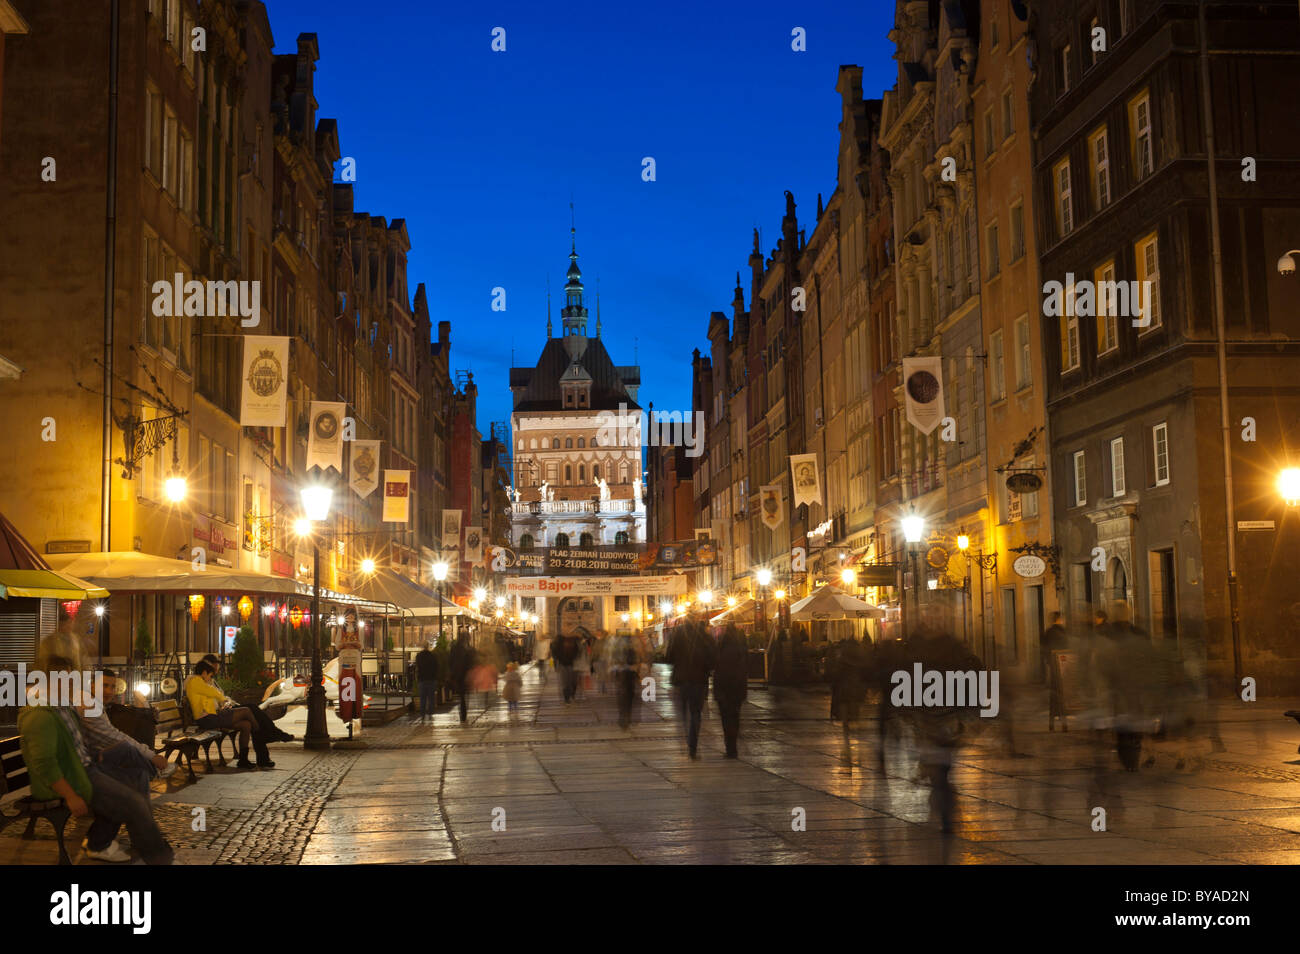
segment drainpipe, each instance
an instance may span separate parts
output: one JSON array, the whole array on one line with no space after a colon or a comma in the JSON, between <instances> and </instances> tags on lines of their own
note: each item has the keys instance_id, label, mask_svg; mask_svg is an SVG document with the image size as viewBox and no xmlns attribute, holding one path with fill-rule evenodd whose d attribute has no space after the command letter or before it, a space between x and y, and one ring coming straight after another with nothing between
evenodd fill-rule
<instances>
[{"instance_id":1,"label":"drainpipe","mask_svg":"<svg viewBox=\"0 0 1300 954\"><path fill-rule=\"evenodd\" d=\"M106 196L104 286L104 328L101 487L101 551L108 552L111 548L111 509L112 397L114 362L114 294L116 197L115 193L118 101L118 64L120 19L119 0L112 0L111 7Z\"/></svg>"},{"instance_id":2,"label":"drainpipe","mask_svg":"<svg viewBox=\"0 0 1300 954\"><path fill-rule=\"evenodd\" d=\"M1239 685L1242 678L1242 667L1236 555L1236 527L1228 397L1225 312L1224 307L1214 128L1210 95L1211 91L1207 42L1206 0L1198 4L1199 23L1201 100L1206 133L1206 142L1213 271L1215 320L1217 340L1218 375L1223 455L1229 608L1232 642L1234 681Z\"/></svg>"}]
</instances>

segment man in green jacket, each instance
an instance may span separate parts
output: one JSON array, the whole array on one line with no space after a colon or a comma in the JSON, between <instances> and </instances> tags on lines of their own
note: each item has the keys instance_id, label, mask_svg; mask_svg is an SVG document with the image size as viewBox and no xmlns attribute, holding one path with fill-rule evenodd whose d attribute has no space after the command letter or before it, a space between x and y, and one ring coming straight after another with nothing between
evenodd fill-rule
<instances>
[{"instance_id":1,"label":"man in green jacket","mask_svg":"<svg viewBox=\"0 0 1300 954\"><path fill-rule=\"evenodd\" d=\"M74 708L28 705L22 707L18 720L23 758L27 767L33 798L48 800L62 797L75 817L83 817L93 812L95 817L83 845L89 858L122 863L131 859L114 840L122 824L126 825L134 847L148 864L172 864L173 852L153 818L149 800L135 789L110 775L98 764L93 762L81 734L79 715Z\"/></svg>"}]
</instances>

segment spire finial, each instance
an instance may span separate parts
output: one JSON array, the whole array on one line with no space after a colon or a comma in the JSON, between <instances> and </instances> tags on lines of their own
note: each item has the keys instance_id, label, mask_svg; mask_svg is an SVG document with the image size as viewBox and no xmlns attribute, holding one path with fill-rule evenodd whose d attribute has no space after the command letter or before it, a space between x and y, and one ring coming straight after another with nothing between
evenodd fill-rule
<instances>
[{"instance_id":1,"label":"spire finial","mask_svg":"<svg viewBox=\"0 0 1300 954\"><path fill-rule=\"evenodd\" d=\"M571 200L570 204L571 214L571 253L576 255L576 223L574 211L574 204Z\"/></svg>"}]
</instances>

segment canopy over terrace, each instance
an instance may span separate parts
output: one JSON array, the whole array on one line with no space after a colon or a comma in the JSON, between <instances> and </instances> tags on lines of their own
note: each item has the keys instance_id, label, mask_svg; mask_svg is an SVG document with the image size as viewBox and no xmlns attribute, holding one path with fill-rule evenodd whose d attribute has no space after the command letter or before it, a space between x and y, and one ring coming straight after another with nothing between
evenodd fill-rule
<instances>
[{"instance_id":1,"label":"canopy over terrace","mask_svg":"<svg viewBox=\"0 0 1300 954\"><path fill-rule=\"evenodd\" d=\"M4 515L0 513L0 599L21 598L44 598L62 600L100 599L109 596L108 590L68 573L62 573L52 569L49 565Z\"/></svg>"},{"instance_id":2,"label":"canopy over terrace","mask_svg":"<svg viewBox=\"0 0 1300 954\"><path fill-rule=\"evenodd\" d=\"M802 621L809 620L831 620L884 618L886 614L883 609L844 593L831 585L823 585L810 595L793 604L790 608L790 616L792 620Z\"/></svg>"},{"instance_id":3,"label":"canopy over terrace","mask_svg":"<svg viewBox=\"0 0 1300 954\"><path fill-rule=\"evenodd\" d=\"M729 622L744 625L754 621L756 606L756 601L748 597L741 600L735 605L711 617L709 621L710 625L721 625ZM779 601L774 597L770 597L764 601L764 611L766 618L770 620L777 618L779 611Z\"/></svg>"}]
</instances>

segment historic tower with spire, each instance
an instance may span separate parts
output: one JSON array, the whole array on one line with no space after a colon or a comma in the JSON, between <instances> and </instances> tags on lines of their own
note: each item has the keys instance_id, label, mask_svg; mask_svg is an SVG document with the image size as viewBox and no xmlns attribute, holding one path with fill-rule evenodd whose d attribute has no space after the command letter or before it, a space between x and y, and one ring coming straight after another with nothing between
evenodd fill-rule
<instances>
[{"instance_id":1,"label":"historic tower with spire","mask_svg":"<svg viewBox=\"0 0 1300 954\"><path fill-rule=\"evenodd\" d=\"M644 543L646 515L642 484L641 408L637 403L640 367L614 365L600 338L599 295L594 337L588 335L589 313L576 245L576 227L571 225L571 243L561 316L561 337L553 337L548 293L547 337L535 367L512 367L509 380L513 396L512 428L514 501L511 515L512 543L525 566L530 565L528 553L542 550L635 548ZM572 614L566 608L563 622L557 605L544 612L544 599L534 611L544 620L543 631L553 633L563 625L575 624L584 613L593 616L582 624L611 630L618 628L616 613L627 597L586 597Z\"/></svg>"}]
</instances>

